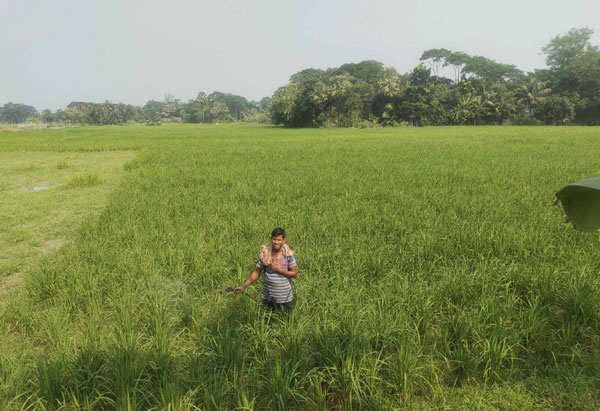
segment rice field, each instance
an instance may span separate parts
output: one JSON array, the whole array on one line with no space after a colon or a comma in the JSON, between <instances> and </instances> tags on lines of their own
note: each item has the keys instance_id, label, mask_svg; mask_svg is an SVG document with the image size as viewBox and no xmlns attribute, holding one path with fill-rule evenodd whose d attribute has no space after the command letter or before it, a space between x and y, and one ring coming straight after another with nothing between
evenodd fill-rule
<instances>
[{"instance_id":1,"label":"rice field","mask_svg":"<svg viewBox=\"0 0 600 411\"><path fill-rule=\"evenodd\" d=\"M248 125L167 125L153 127L88 127L0 134L0 156L53 152L54 172L74 153L130 153L118 181L106 196L106 205L78 224L65 246L40 260L26 274L22 288L0 298L0 409L310 410L467 409L597 409L600 405L600 324L599 235L577 232L565 223L562 209L552 206L555 191L567 183L600 175L600 129L591 127L468 127L310 130ZM296 306L290 316L270 315L251 299L223 292L224 287L240 285L255 266L261 244L268 244L271 229L284 226L296 253L300 273L295 285ZM65 180L65 190L91 193L106 184L97 174L85 174ZM248 296L259 296L260 280L247 290Z\"/></svg>"}]
</instances>

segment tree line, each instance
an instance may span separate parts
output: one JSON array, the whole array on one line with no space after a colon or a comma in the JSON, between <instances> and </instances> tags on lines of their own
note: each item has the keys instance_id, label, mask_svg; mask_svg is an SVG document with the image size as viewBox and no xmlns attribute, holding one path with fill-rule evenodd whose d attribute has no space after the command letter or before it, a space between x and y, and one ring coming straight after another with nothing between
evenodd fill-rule
<instances>
[{"instance_id":1,"label":"tree line","mask_svg":"<svg viewBox=\"0 0 600 411\"><path fill-rule=\"evenodd\" d=\"M272 118L274 123L295 127L327 126L340 127L355 127L408 125L489 124L600 124L600 50L590 43L592 29L571 29L566 35L553 38L541 51L545 54L548 68L525 73L512 65L499 63L482 56L472 56L463 52L444 49L428 49L420 56L421 63L409 73L401 74L377 61L366 61L356 64L347 64L327 70L307 69L292 75L289 83L275 91L272 101ZM439 75L443 68L453 74L450 78Z\"/></svg>"},{"instance_id":2,"label":"tree line","mask_svg":"<svg viewBox=\"0 0 600 411\"><path fill-rule=\"evenodd\" d=\"M158 124L162 122L211 123L244 121L279 124L292 127L364 127L410 125L489 124L569 124L600 125L600 49L590 42L593 31L587 28L571 29L565 36L556 36L542 49L548 68L525 73L513 65L499 63L488 58L442 48L425 50L420 57L421 63L410 72L403 74L374 60L346 64L325 70L308 68L292 75L288 84L276 90L272 97L266 97L257 102L230 93L214 92L208 95L201 91L195 99L183 102L168 94L163 101L150 100L143 106L110 103L72 102L63 110L38 112L30 105L8 103L0 108L0 121L14 123L33 121L104 125L126 123L131 121ZM451 73L450 77L440 75L442 71Z\"/></svg>"},{"instance_id":3,"label":"tree line","mask_svg":"<svg viewBox=\"0 0 600 411\"><path fill-rule=\"evenodd\" d=\"M64 110L60 109L55 111L47 110L38 113L34 107L22 104L6 103L0 110L0 121L11 123L22 123L26 121L39 121L50 124L55 123L101 125L114 125L135 122L158 124L165 122L198 123L210 123L244 121L266 123L270 123L270 98L266 97L258 102L250 101L243 97L229 93L215 92L208 95L200 91L195 99L184 102L170 95L166 95L163 101L150 100L143 106L136 106L129 104L105 102L99 103L75 101L68 104Z\"/></svg>"}]
</instances>

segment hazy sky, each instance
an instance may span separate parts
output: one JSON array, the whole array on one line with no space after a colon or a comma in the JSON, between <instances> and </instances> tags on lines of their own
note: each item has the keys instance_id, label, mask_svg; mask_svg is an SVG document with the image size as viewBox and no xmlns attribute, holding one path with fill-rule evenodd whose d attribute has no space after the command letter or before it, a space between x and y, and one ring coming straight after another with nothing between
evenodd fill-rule
<instances>
[{"instance_id":1,"label":"hazy sky","mask_svg":"<svg viewBox=\"0 0 600 411\"><path fill-rule=\"evenodd\" d=\"M167 92L184 101L195 97L198 91L222 91L241 95L255 100L272 95L277 88L286 84L290 75L303 69L336 67L345 63L374 59L405 73L418 64L421 53L428 48L444 48L484 56L528 71L546 66L539 50L557 35L565 35L573 26L594 28L593 44L600 44L600 0L453 0L368 0L304 0L300 1L268 0L0 0L0 105L9 102L30 104L40 110L62 108L72 101L121 102L142 105L149 99L162 100Z\"/></svg>"}]
</instances>

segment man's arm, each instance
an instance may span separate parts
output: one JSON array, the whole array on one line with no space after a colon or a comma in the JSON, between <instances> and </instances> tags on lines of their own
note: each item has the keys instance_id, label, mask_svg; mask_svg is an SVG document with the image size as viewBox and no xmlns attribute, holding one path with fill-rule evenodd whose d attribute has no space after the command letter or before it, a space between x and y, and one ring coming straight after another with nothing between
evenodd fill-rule
<instances>
[{"instance_id":1,"label":"man's arm","mask_svg":"<svg viewBox=\"0 0 600 411\"><path fill-rule=\"evenodd\" d=\"M243 285L236 288L235 287L234 293L238 294L242 293L246 288L259 278L260 272L261 274L262 269L257 267L250 275Z\"/></svg>"}]
</instances>

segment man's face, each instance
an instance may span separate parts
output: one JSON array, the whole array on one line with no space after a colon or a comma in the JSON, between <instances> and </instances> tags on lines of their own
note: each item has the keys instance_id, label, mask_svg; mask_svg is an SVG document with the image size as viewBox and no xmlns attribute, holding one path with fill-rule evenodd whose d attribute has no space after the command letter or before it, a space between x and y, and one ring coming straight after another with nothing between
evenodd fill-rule
<instances>
[{"instance_id":1,"label":"man's face","mask_svg":"<svg viewBox=\"0 0 600 411\"><path fill-rule=\"evenodd\" d=\"M280 250L283 244L285 244L285 238L281 235L277 235L279 236L275 236L271 237L272 248L275 250Z\"/></svg>"}]
</instances>

